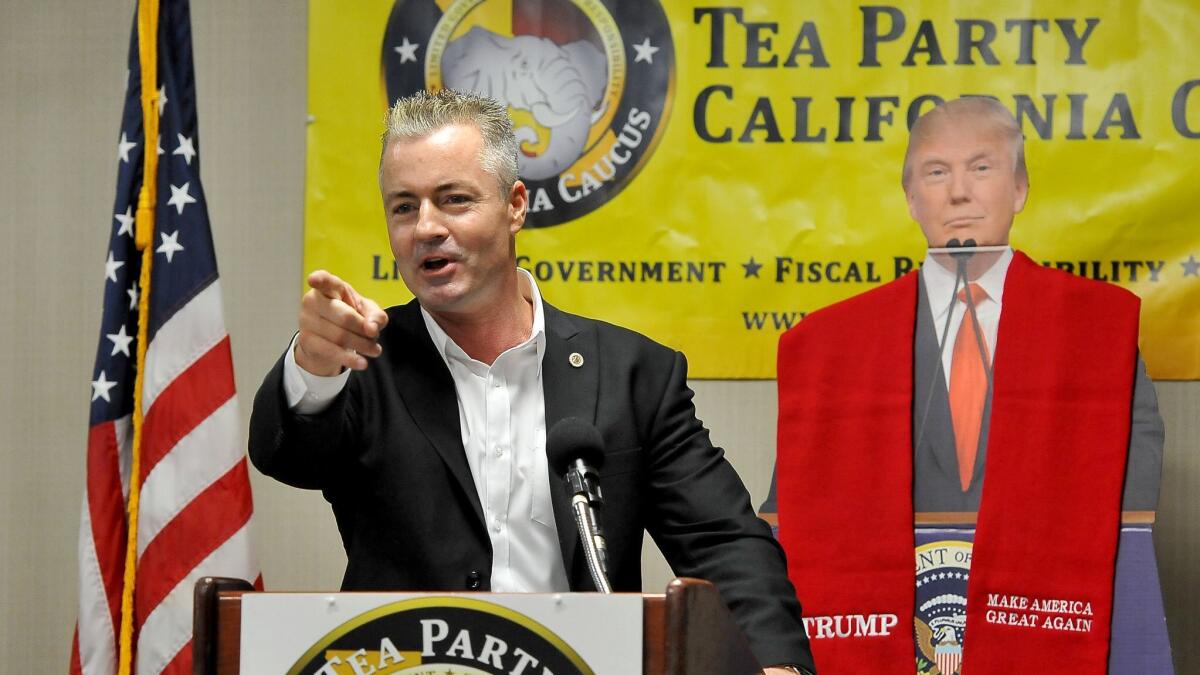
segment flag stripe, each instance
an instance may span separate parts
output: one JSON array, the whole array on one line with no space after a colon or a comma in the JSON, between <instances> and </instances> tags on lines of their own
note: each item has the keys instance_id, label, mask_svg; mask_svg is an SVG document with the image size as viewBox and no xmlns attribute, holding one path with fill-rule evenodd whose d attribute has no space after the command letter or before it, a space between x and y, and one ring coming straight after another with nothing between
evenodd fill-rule
<instances>
[{"instance_id":1,"label":"flag stripe","mask_svg":"<svg viewBox=\"0 0 1200 675\"><path fill-rule=\"evenodd\" d=\"M140 557L136 597L137 617L147 617L157 604L212 551L246 524L250 518L252 506L249 494L243 487L248 481L247 463L244 458L227 473L209 486L170 522L147 547Z\"/></svg>"},{"instance_id":2,"label":"flag stripe","mask_svg":"<svg viewBox=\"0 0 1200 675\"><path fill-rule=\"evenodd\" d=\"M116 659L116 624L108 596L105 591L100 570L101 564L96 555L86 489L81 518L81 534L79 544L80 575L79 580L79 620L76 633L79 644L77 656L81 665L80 672L89 675L93 673L108 674L115 671Z\"/></svg>"},{"instance_id":3,"label":"flag stripe","mask_svg":"<svg viewBox=\"0 0 1200 675\"><path fill-rule=\"evenodd\" d=\"M233 397L235 393L229 340L227 336L206 352L164 389L146 415L144 424L140 470L143 481L175 444L224 403Z\"/></svg>"},{"instance_id":4,"label":"flag stripe","mask_svg":"<svg viewBox=\"0 0 1200 675\"><path fill-rule=\"evenodd\" d=\"M248 523L225 541L181 579L145 618L138 641L137 673L157 673L175 658L192 637L192 597L194 584L202 576L226 576L247 579L256 574L257 564L250 554L250 524Z\"/></svg>"},{"instance_id":5,"label":"flag stripe","mask_svg":"<svg viewBox=\"0 0 1200 675\"><path fill-rule=\"evenodd\" d=\"M237 441L240 420L236 396L230 398L177 443L170 453L157 463L142 485L140 501L141 514L138 527L138 553L140 557L146 547L173 518L210 484L228 472L244 456Z\"/></svg>"},{"instance_id":6,"label":"flag stripe","mask_svg":"<svg viewBox=\"0 0 1200 675\"><path fill-rule=\"evenodd\" d=\"M132 456L132 415L130 414L117 419L112 422L117 443L118 463L120 473L121 493L123 499L127 501L130 487L130 479Z\"/></svg>"},{"instance_id":7,"label":"flag stripe","mask_svg":"<svg viewBox=\"0 0 1200 675\"><path fill-rule=\"evenodd\" d=\"M72 647L69 668L69 675L81 675L81 669L79 651L79 645L78 624L73 634Z\"/></svg>"},{"instance_id":8,"label":"flag stripe","mask_svg":"<svg viewBox=\"0 0 1200 675\"><path fill-rule=\"evenodd\" d=\"M219 280L214 280L199 292L159 328L147 348L143 395L143 411L149 411L159 396L177 377L191 366L196 357L209 351L215 345L228 338L221 316L221 296Z\"/></svg>"},{"instance_id":9,"label":"flag stripe","mask_svg":"<svg viewBox=\"0 0 1200 675\"><path fill-rule=\"evenodd\" d=\"M192 672L192 648L193 642L190 640L182 647L165 667L161 671L161 675L187 675Z\"/></svg>"},{"instance_id":10,"label":"flag stripe","mask_svg":"<svg viewBox=\"0 0 1200 675\"><path fill-rule=\"evenodd\" d=\"M88 440L88 470L81 524L81 531L88 535L80 541L81 561L86 561L86 566L81 566L81 612L84 602L95 605L87 611L108 611L110 626L119 623L126 530L124 503L119 473L119 446L113 423L103 423L90 428Z\"/></svg>"}]
</instances>

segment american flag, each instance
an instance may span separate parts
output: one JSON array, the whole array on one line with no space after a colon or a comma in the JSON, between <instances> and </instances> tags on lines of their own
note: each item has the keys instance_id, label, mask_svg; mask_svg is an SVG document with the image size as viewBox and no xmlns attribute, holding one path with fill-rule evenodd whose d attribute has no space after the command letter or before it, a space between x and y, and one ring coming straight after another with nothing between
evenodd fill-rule
<instances>
[{"instance_id":1,"label":"american flag","mask_svg":"<svg viewBox=\"0 0 1200 675\"><path fill-rule=\"evenodd\" d=\"M141 252L135 248L135 214L143 170L143 152L158 152L158 191L149 301L148 337L142 390L144 418L139 476L140 491L133 604L133 672L138 674L191 672L192 587L199 576L232 576L261 582L250 536L252 504L235 391L229 337L223 324L220 284L199 173L200 165L188 2L184 0L161 0L158 32L159 138L144 139L136 23L131 42L125 106L117 145L118 175L110 238L104 266L103 314L92 380L86 476L79 543L79 613L70 666L71 673L108 675L117 672L124 580L133 433L132 419L138 346Z\"/></svg>"}]
</instances>

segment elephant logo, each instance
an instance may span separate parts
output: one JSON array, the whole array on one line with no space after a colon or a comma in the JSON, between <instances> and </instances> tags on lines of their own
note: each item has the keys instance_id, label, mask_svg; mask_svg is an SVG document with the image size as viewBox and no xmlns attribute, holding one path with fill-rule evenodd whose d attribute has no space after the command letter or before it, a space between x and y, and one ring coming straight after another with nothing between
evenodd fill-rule
<instances>
[{"instance_id":1,"label":"elephant logo","mask_svg":"<svg viewBox=\"0 0 1200 675\"><path fill-rule=\"evenodd\" d=\"M520 145L519 174L530 191L530 208L525 227L551 227L578 219L613 199L636 175L654 150L669 116L674 74L673 42L665 14L656 0L398 0L393 7L384 38L381 67L388 102L421 89L451 88L490 96L507 104Z\"/></svg>"},{"instance_id":2,"label":"elephant logo","mask_svg":"<svg viewBox=\"0 0 1200 675\"><path fill-rule=\"evenodd\" d=\"M506 38L476 26L465 35L450 42L442 58L443 82L449 88L481 93L506 103L511 110L532 115L532 121L515 128L522 152L519 161L521 177L531 180L540 180L557 175L568 168L582 155L591 126L602 117L605 105L603 94L608 80L606 63L602 52L586 40L578 40L559 46L548 38L525 35Z\"/></svg>"}]
</instances>

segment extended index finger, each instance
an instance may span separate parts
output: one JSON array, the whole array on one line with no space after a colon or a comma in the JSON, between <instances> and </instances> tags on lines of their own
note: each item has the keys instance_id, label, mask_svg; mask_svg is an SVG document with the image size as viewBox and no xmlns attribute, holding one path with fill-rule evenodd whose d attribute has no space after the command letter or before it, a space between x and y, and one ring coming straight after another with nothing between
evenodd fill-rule
<instances>
[{"instance_id":1,"label":"extended index finger","mask_svg":"<svg viewBox=\"0 0 1200 675\"><path fill-rule=\"evenodd\" d=\"M309 286L326 297L335 300L342 300L346 301L357 309L358 295L350 285L335 275L325 270L316 270L308 275L307 282Z\"/></svg>"},{"instance_id":2,"label":"extended index finger","mask_svg":"<svg viewBox=\"0 0 1200 675\"><path fill-rule=\"evenodd\" d=\"M325 270L316 270L309 275L308 282L315 292L329 301L319 313L324 318L348 330L371 339L376 338L387 323L387 315L376 302L360 294L347 282Z\"/></svg>"}]
</instances>

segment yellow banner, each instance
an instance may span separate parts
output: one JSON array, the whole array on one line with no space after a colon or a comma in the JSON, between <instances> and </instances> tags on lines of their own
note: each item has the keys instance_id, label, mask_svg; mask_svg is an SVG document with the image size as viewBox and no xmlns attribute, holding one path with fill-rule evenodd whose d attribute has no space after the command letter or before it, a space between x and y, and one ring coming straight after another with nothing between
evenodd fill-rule
<instances>
[{"instance_id":1,"label":"yellow banner","mask_svg":"<svg viewBox=\"0 0 1200 675\"><path fill-rule=\"evenodd\" d=\"M1200 10L1193 0L993 2L658 2L654 0L313 0L310 4L309 108L304 269L328 268L386 306L411 298L393 268L376 179L384 112L389 99L426 87L474 88L507 100L522 143L521 171L532 196L529 222L518 238L519 264L534 273L548 303L633 328L684 352L699 378L774 378L777 336L808 312L894 279L923 258L925 242L908 213L899 181L908 123L939 100L969 94L994 96L1016 113L1024 131L1031 184L1030 200L1013 228L1012 243L1046 265L1125 286L1143 298L1141 348L1153 378L1200 379L1200 62L1195 59Z\"/></svg>"}]
</instances>

